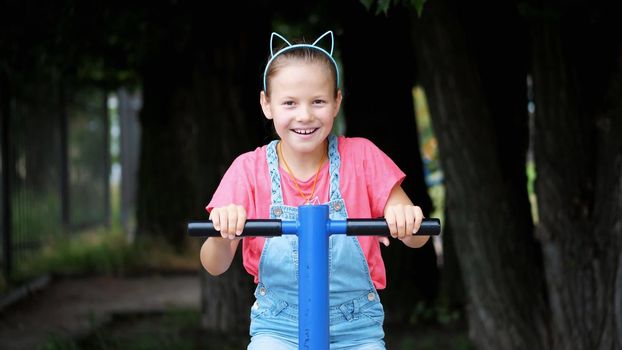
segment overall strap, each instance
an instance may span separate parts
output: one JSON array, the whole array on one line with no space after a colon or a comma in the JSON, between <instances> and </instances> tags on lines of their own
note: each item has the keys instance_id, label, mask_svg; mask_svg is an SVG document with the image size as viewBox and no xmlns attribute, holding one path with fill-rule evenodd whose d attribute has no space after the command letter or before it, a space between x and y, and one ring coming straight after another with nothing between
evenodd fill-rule
<instances>
[{"instance_id":1,"label":"overall strap","mask_svg":"<svg viewBox=\"0 0 622 350\"><path fill-rule=\"evenodd\" d=\"M274 205L279 204L283 204L283 201L281 185L281 178L279 170L279 165L278 157L276 149L279 140L273 140L267 147L266 153L269 172L271 183L271 204Z\"/></svg>"},{"instance_id":2,"label":"overall strap","mask_svg":"<svg viewBox=\"0 0 622 350\"><path fill-rule=\"evenodd\" d=\"M340 166L341 164L340 155L338 151L338 138L334 135L330 135L328 138L328 155L330 164L329 169L330 176L329 199L330 201L343 199L339 187L340 184L339 180Z\"/></svg>"}]
</instances>

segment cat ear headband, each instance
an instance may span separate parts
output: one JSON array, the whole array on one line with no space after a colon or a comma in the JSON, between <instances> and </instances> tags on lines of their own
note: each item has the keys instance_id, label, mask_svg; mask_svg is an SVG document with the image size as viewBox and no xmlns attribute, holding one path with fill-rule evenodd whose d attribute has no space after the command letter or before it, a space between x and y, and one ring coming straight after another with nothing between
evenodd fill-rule
<instances>
[{"instance_id":1,"label":"cat ear headband","mask_svg":"<svg viewBox=\"0 0 622 350\"><path fill-rule=\"evenodd\" d=\"M267 73L270 65L278 55L290 50L300 48L309 48L318 50L323 53L329 58L335 68L336 76L336 86L339 86L340 81L339 76L339 70L337 66L336 62L332 56L333 52L334 44L334 37L332 31L327 31L318 38L311 44L295 44L293 45L282 36L274 31L271 35L270 42L270 48L271 56L265 67L263 78L263 87L265 92L267 89ZM330 52L328 52L324 49L315 45L327 35L328 35L330 36ZM273 48L273 41L275 37L279 38L288 45L274 53Z\"/></svg>"}]
</instances>

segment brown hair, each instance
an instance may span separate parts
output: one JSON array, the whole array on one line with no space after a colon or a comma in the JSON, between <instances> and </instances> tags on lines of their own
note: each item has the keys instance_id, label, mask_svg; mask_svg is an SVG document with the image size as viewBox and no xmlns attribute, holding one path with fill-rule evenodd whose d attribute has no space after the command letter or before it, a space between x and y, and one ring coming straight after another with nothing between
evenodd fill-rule
<instances>
[{"instance_id":1,"label":"brown hair","mask_svg":"<svg viewBox=\"0 0 622 350\"><path fill-rule=\"evenodd\" d=\"M331 75L334 87L334 96L336 99L338 92L336 68L331 59L327 55L327 54L317 49L309 47L297 47L278 54L278 56L271 62L266 74L266 89L265 93L269 98L270 82L271 78L277 73L279 69L285 66L292 61L308 63L315 63L325 68ZM281 50L281 47L277 52Z\"/></svg>"}]
</instances>

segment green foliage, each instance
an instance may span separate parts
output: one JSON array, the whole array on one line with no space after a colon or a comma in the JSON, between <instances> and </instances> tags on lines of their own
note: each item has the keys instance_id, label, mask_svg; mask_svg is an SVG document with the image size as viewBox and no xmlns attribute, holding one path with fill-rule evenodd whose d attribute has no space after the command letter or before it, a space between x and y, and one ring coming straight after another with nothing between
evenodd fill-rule
<instances>
[{"instance_id":1,"label":"green foliage","mask_svg":"<svg viewBox=\"0 0 622 350\"><path fill-rule=\"evenodd\" d=\"M134 251L134 247L128 243L123 233L119 231L109 232L103 229L99 229L78 235L72 239L50 239L40 253L31 255L21 260L16 264L13 279L16 284L42 274L48 273L65 275L70 274L86 274L90 273L101 274L122 274L126 271L136 267L141 256Z\"/></svg>"},{"instance_id":2,"label":"green foliage","mask_svg":"<svg viewBox=\"0 0 622 350\"><path fill-rule=\"evenodd\" d=\"M445 198L445 187L443 183L443 174L440 162L440 154L438 148L438 143L436 138L431 120L425 92L422 87L416 86L412 91L417 127L419 134L419 138L421 155L425 172L426 181L428 186L428 193L433 203L433 211L431 216L444 220Z\"/></svg>"},{"instance_id":3,"label":"green foliage","mask_svg":"<svg viewBox=\"0 0 622 350\"><path fill-rule=\"evenodd\" d=\"M127 12L128 5L121 6L110 2L96 2L88 3L72 0L64 0L52 2L37 0L28 2L18 1L10 1L4 4L0 16L0 20L8 30L3 30L0 42L0 66L7 71L14 81L18 81L34 77L40 78L61 73L64 81L96 83L111 88L122 85L136 85L138 79L137 69L141 53L142 43L137 39L145 37L144 18L147 8L141 10L134 8Z\"/></svg>"},{"instance_id":4,"label":"green foliage","mask_svg":"<svg viewBox=\"0 0 622 350\"><path fill-rule=\"evenodd\" d=\"M104 222L107 202L105 200L108 188L108 169L105 169L103 160L109 150L104 147L106 134L104 116L104 106L106 99L106 95L102 93L101 89L88 89L84 88L72 94L71 103L68 108L69 122L69 140L70 204L71 214L70 223L72 227Z\"/></svg>"},{"instance_id":5,"label":"green foliage","mask_svg":"<svg viewBox=\"0 0 622 350\"><path fill-rule=\"evenodd\" d=\"M0 281L0 291L13 285L18 285L46 273L61 275L122 275L146 273L162 271L195 271L200 267L196 255L199 247L191 246L180 252L158 239L144 238L135 242L129 242L126 235L119 227L111 229L101 228L84 232L70 238L65 237L49 240L40 252L28 255L15 264L15 269L10 281L4 282Z\"/></svg>"},{"instance_id":6,"label":"green foliage","mask_svg":"<svg viewBox=\"0 0 622 350\"><path fill-rule=\"evenodd\" d=\"M60 210L61 203L57 194L53 192L40 193L36 191L25 189L19 189L12 194L12 213L13 231L16 236L13 240L18 240L22 242L31 242L60 236L62 229Z\"/></svg>"},{"instance_id":7,"label":"green foliage","mask_svg":"<svg viewBox=\"0 0 622 350\"><path fill-rule=\"evenodd\" d=\"M539 223L539 215L537 201L537 197L535 189L535 183L537 176L537 174L535 166L535 162L532 160L528 160L526 165L527 183L527 187L529 199L531 206L532 217L534 223Z\"/></svg>"},{"instance_id":8,"label":"green foliage","mask_svg":"<svg viewBox=\"0 0 622 350\"><path fill-rule=\"evenodd\" d=\"M461 315L458 310L448 308L448 307L440 303L430 306L421 301L416 304L411 314L410 322L412 325L431 324L435 324L448 325L459 321Z\"/></svg>"},{"instance_id":9,"label":"green foliage","mask_svg":"<svg viewBox=\"0 0 622 350\"><path fill-rule=\"evenodd\" d=\"M370 12L375 3L375 15L382 13L386 16L390 8L402 5L416 10L419 17L421 17L426 0L361 0L361 2L365 7Z\"/></svg>"},{"instance_id":10,"label":"green foliage","mask_svg":"<svg viewBox=\"0 0 622 350\"><path fill-rule=\"evenodd\" d=\"M37 348L39 350L77 350L78 348L74 342L70 339L66 337L56 334L51 334L42 345Z\"/></svg>"}]
</instances>

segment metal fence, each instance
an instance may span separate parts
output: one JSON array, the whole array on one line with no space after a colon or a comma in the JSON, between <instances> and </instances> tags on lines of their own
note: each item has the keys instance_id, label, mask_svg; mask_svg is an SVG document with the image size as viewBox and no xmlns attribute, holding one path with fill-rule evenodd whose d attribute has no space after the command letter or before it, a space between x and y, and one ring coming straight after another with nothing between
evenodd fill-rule
<instances>
[{"instance_id":1,"label":"metal fence","mask_svg":"<svg viewBox=\"0 0 622 350\"><path fill-rule=\"evenodd\" d=\"M2 198L2 269L6 277L17 263L36 253L51 240L64 238L79 230L96 225L107 225L110 219L109 176L110 167L109 136L109 123L106 92L96 87L69 87L59 79L51 79L43 82L12 84L9 89L8 79L3 79L0 102L3 129L0 136L3 145L1 154Z\"/></svg>"}]
</instances>

